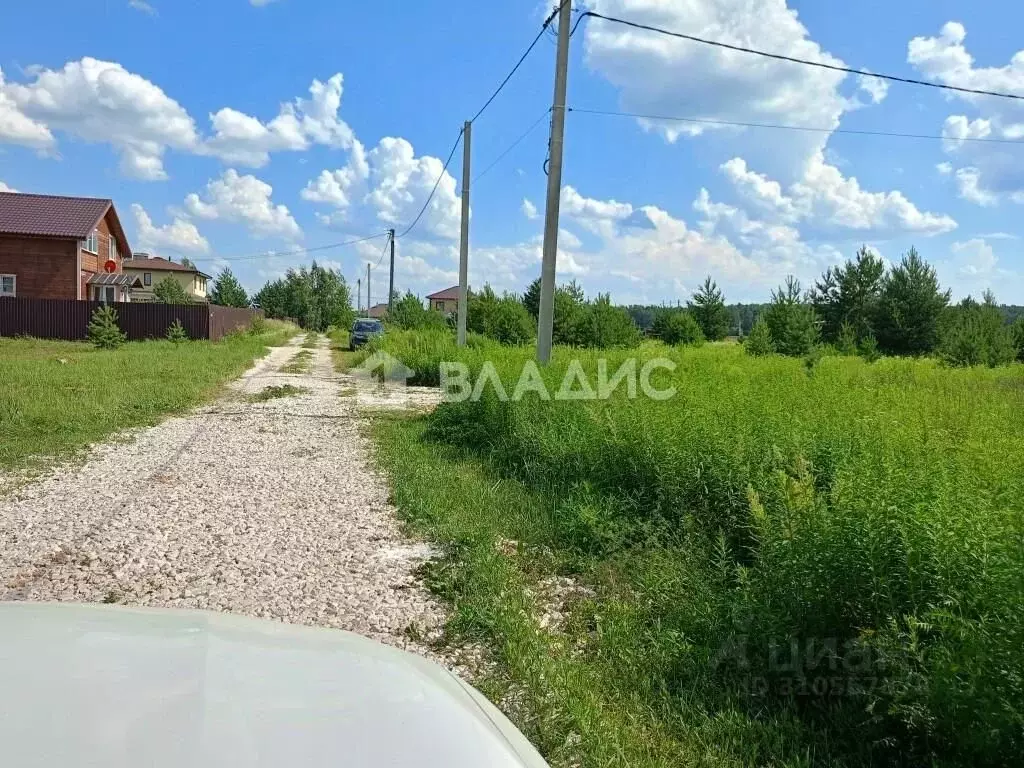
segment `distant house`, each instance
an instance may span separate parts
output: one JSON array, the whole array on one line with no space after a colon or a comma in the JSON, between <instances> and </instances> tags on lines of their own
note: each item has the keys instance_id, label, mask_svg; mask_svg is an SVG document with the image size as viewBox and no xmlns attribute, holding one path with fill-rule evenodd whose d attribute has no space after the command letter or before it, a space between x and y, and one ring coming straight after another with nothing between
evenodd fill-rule
<instances>
[{"instance_id":1,"label":"distant house","mask_svg":"<svg viewBox=\"0 0 1024 768\"><path fill-rule=\"evenodd\" d=\"M381 319L387 314L388 304L384 303L373 305L367 312L367 316L372 318Z\"/></svg>"},{"instance_id":2,"label":"distant house","mask_svg":"<svg viewBox=\"0 0 1024 768\"><path fill-rule=\"evenodd\" d=\"M122 271L123 256L132 252L111 199L86 198L0 192L0 297L79 300L130 301L134 279Z\"/></svg>"},{"instance_id":3,"label":"distant house","mask_svg":"<svg viewBox=\"0 0 1024 768\"><path fill-rule=\"evenodd\" d=\"M459 294L459 286L452 287L427 296L430 309L445 314L454 314L458 312Z\"/></svg>"},{"instance_id":4,"label":"distant house","mask_svg":"<svg viewBox=\"0 0 1024 768\"><path fill-rule=\"evenodd\" d=\"M134 293L136 300L155 301L153 289L164 278L170 276L182 285L186 293L194 302L206 302L208 298L207 286L210 276L193 267L171 261L161 257L153 257L148 254L140 253L123 262L124 273L137 277L141 285Z\"/></svg>"}]
</instances>

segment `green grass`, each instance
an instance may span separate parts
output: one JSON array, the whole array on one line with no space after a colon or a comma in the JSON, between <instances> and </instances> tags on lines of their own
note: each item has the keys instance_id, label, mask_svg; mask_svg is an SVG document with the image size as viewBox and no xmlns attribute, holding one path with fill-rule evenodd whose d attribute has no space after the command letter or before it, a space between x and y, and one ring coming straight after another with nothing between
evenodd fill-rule
<instances>
[{"instance_id":1,"label":"green grass","mask_svg":"<svg viewBox=\"0 0 1024 768\"><path fill-rule=\"evenodd\" d=\"M678 369L658 384L673 383L679 394L664 403L618 395L607 401L483 401L444 405L423 421L380 420L374 428L399 509L421 532L449 546L450 557L431 571L431 584L453 604L452 639L475 637L487 641L503 664L490 694L519 689L526 705L512 714L555 764L612 765L731 764L947 765L1012 763L1024 742L1024 368L948 370L931 361L885 359L872 366L858 359L826 357L810 372L799 359L747 357L737 345L677 350L650 343L638 351L608 352L610 370L631 354L671 357ZM481 346L464 350L399 333L379 343L429 382L439 360L463 360L474 370L490 358L509 386L533 350ZM573 603L563 632L538 632L536 584L553 575L568 575L594 593ZM553 392L573 357L594 380L599 353L558 349L545 375ZM495 545L501 540L517 541L514 555Z\"/></svg>"},{"instance_id":2,"label":"green grass","mask_svg":"<svg viewBox=\"0 0 1024 768\"><path fill-rule=\"evenodd\" d=\"M168 415L182 412L214 396L225 382L241 374L269 346L283 343L295 330L282 324L272 324L265 335L232 335L217 343L196 341L178 344L164 341L132 342L112 351L95 349L90 344L29 339L0 339L0 468L26 467L72 454L120 429L153 425Z\"/></svg>"},{"instance_id":3,"label":"green grass","mask_svg":"<svg viewBox=\"0 0 1024 768\"><path fill-rule=\"evenodd\" d=\"M301 346L306 349L313 349L318 347L318 342L321 335L313 331L307 333L305 338Z\"/></svg>"},{"instance_id":4,"label":"green grass","mask_svg":"<svg viewBox=\"0 0 1024 768\"><path fill-rule=\"evenodd\" d=\"M261 392L248 396L247 401L255 403L264 402L275 399L293 396L309 392L308 388L298 387L289 384L277 386L271 386L265 387Z\"/></svg>"},{"instance_id":5,"label":"green grass","mask_svg":"<svg viewBox=\"0 0 1024 768\"><path fill-rule=\"evenodd\" d=\"M289 362L279 368L279 372L286 374L303 374L307 373L311 370L312 352L306 349L299 352L290 359Z\"/></svg>"},{"instance_id":6,"label":"green grass","mask_svg":"<svg viewBox=\"0 0 1024 768\"><path fill-rule=\"evenodd\" d=\"M330 348L336 371L341 373L346 372L354 365L358 364L357 360L361 362L360 352L349 352L349 332L345 329L331 327L327 333Z\"/></svg>"}]
</instances>

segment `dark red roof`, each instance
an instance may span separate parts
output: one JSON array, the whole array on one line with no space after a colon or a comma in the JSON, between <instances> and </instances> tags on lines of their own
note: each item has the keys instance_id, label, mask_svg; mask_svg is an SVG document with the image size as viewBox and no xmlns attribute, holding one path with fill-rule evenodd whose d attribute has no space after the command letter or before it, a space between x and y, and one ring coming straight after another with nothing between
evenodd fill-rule
<instances>
[{"instance_id":1,"label":"dark red roof","mask_svg":"<svg viewBox=\"0 0 1024 768\"><path fill-rule=\"evenodd\" d=\"M459 296L459 286L455 286L427 296L427 300L458 300Z\"/></svg>"},{"instance_id":2,"label":"dark red roof","mask_svg":"<svg viewBox=\"0 0 1024 768\"><path fill-rule=\"evenodd\" d=\"M89 236L113 205L111 199L83 198L0 192L0 234L8 234L82 240Z\"/></svg>"},{"instance_id":3,"label":"dark red roof","mask_svg":"<svg viewBox=\"0 0 1024 768\"><path fill-rule=\"evenodd\" d=\"M192 267L177 263L158 257L137 258L125 259L122 263L122 269L130 269L156 271L184 272L198 274L205 277L211 277Z\"/></svg>"}]
</instances>

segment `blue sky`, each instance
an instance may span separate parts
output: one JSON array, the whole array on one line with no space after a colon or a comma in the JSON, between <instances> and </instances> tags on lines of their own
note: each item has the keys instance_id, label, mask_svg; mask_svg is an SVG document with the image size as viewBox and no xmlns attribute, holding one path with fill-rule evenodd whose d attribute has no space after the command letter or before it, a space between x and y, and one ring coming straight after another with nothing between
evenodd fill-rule
<instances>
[{"instance_id":1,"label":"blue sky","mask_svg":"<svg viewBox=\"0 0 1024 768\"><path fill-rule=\"evenodd\" d=\"M422 205L461 126L478 109L537 32L550 7L532 0L501 2L337 3L324 0L147 0L61 0L0 8L0 28L22 30L0 49L0 184L17 191L112 197L135 249L192 259L210 273L228 263L250 290L314 256L354 280L380 257L383 239L308 254L276 255L405 227ZM893 262L914 244L958 297L992 288L1002 302L1024 303L1024 268L1018 255L1024 230L1024 146L961 141L965 138L1024 139L1024 103L870 80L703 47L589 19L572 42L568 103L575 108L824 128L819 132L738 128L571 113L567 122L559 274L620 303L681 301L710 273L732 301L758 301L791 272L807 283L865 243ZM593 10L723 41L947 84L1024 93L1024 52L1017 58L1024 9L1013 3L902 2L817 3L788 0L589 0ZM473 187L470 283L519 291L539 273L547 120ZM423 295L456 281L461 150L419 227L398 243L397 286ZM474 125L473 164L479 173L542 115L551 102L554 41L546 36L499 98ZM829 133L837 128L942 135L945 141ZM386 262L374 271L374 300L383 300Z\"/></svg>"}]
</instances>

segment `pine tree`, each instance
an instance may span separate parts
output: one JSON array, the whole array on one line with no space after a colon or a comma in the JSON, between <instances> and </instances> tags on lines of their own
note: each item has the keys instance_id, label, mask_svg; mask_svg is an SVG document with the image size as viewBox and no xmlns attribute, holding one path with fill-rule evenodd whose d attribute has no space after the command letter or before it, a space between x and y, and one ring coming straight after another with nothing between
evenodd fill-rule
<instances>
[{"instance_id":1,"label":"pine tree","mask_svg":"<svg viewBox=\"0 0 1024 768\"><path fill-rule=\"evenodd\" d=\"M249 306L249 299L247 293L229 268L225 267L219 274L215 280L211 297L211 302L216 305L232 307L245 308Z\"/></svg>"},{"instance_id":2,"label":"pine tree","mask_svg":"<svg viewBox=\"0 0 1024 768\"><path fill-rule=\"evenodd\" d=\"M159 281L153 288L153 292L154 296L159 302L167 304L189 304L191 301L184 288L177 280L170 276L167 276Z\"/></svg>"},{"instance_id":3,"label":"pine tree","mask_svg":"<svg viewBox=\"0 0 1024 768\"><path fill-rule=\"evenodd\" d=\"M179 319L175 319L173 323L168 328L166 335L167 340L175 343L179 343L190 340L185 328L182 325Z\"/></svg>"},{"instance_id":4,"label":"pine tree","mask_svg":"<svg viewBox=\"0 0 1024 768\"><path fill-rule=\"evenodd\" d=\"M882 259L863 246L857 251L855 261L847 261L843 267L831 267L826 271L810 293L810 299L822 324L821 333L828 342L837 342L844 324L850 324L857 340L873 332L873 321L877 311L885 274L885 265Z\"/></svg>"},{"instance_id":5,"label":"pine tree","mask_svg":"<svg viewBox=\"0 0 1024 768\"><path fill-rule=\"evenodd\" d=\"M773 345L769 328L763 317L758 317L751 328L744 342L744 347L748 354L755 356L764 356L772 354L775 350Z\"/></svg>"},{"instance_id":6,"label":"pine tree","mask_svg":"<svg viewBox=\"0 0 1024 768\"><path fill-rule=\"evenodd\" d=\"M784 286L772 292L771 303L762 316L768 327L775 351L788 356L802 357L811 352L818 340L817 318L813 307L806 303L803 298L799 281L794 276L788 276Z\"/></svg>"},{"instance_id":7,"label":"pine tree","mask_svg":"<svg viewBox=\"0 0 1024 768\"><path fill-rule=\"evenodd\" d=\"M725 338L728 334L731 323L731 314L725 305L723 295L709 275L703 284L693 295L688 304L689 309L707 340L717 341Z\"/></svg>"},{"instance_id":8,"label":"pine tree","mask_svg":"<svg viewBox=\"0 0 1024 768\"><path fill-rule=\"evenodd\" d=\"M880 349L890 354L921 355L933 352L939 340L940 319L950 300L950 291L941 291L935 269L924 261L912 246L897 267L893 268L884 280L876 316L877 335Z\"/></svg>"},{"instance_id":9,"label":"pine tree","mask_svg":"<svg viewBox=\"0 0 1024 768\"><path fill-rule=\"evenodd\" d=\"M88 327L88 338L97 348L106 349L115 349L127 340L127 336L120 329L117 322L118 315L115 309L109 305L104 305L94 311Z\"/></svg>"},{"instance_id":10,"label":"pine tree","mask_svg":"<svg viewBox=\"0 0 1024 768\"><path fill-rule=\"evenodd\" d=\"M522 303L535 320L539 317L539 310L541 283L541 279L539 277L532 281L524 293Z\"/></svg>"}]
</instances>

